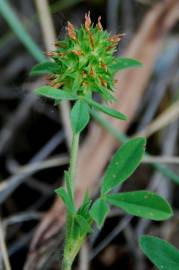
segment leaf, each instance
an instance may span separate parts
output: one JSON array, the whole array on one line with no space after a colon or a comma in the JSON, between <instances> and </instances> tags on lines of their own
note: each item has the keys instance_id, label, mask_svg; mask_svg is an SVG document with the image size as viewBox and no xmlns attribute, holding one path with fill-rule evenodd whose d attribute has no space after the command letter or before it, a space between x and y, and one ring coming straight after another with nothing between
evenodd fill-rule
<instances>
[{"instance_id":1,"label":"leaf","mask_svg":"<svg viewBox=\"0 0 179 270\"><path fill-rule=\"evenodd\" d=\"M77 213L76 217L76 221L79 225L80 229L80 232L81 236L85 236L87 233L91 231L91 226L89 222L88 224L88 222L82 215L78 215Z\"/></svg>"},{"instance_id":2,"label":"leaf","mask_svg":"<svg viewBox=\"0 0 179 270\"><path fill-rule=\"evenodd\" d=\"M145 235L140 238L140 246L145 255L151 260L158 269L163 270L178 270L179 268L179 250L178 250L172 245L168 243L168 242L157 237L149 236Z\"/></svg>"},{"instance_id":3,"label":"leaf","mask_svg":"<svg viewBox=\"0 0 179 270\"><path fill-rule=\"evenodd\" d=\"M72 214L73 214L77 211L75 211L75 207L73 201L72 202L71 198L64 189L65 188L61 187L59 189L58 187L55 191L59 198L60 197L62 199L69 212Z\"/></svg>"},{"instance_id":4,"label":"leaf","mask_svg":"<svg viewBox=\"0 0 179 270\"><path fill-rule=\"evenodd\" d=\"M91 211L90 209L90 214L92 218L96 221L98 227L100 228L102 224L103 224L106 217L109 211L109 207L106 201L100 198L96 200L92 206Z\"/></svg>"},{"instance_id":5,"label":"leaf","mask_svg":"<svg viewBox=\"0 0 179 270\"><path fill-rule=\"evenodd\" d=\"M137 191L133 192L128 192L116 194L107 195L106 197L108 202L112 203L111 204L121 208L127 212L129 214L144 218L158 221L167 219L172 216L173 213L171 208L167 201L163 198L156 194L152 192L144 191Z\"/></svg>"},{"instance_id":6,"label":"leaf","mask_svg":"<svg viewBox=\"0 0 179 270\"><path fill-rule=\"evenodd\" d=\"M145 138L139 137L130 140L121 146L117 152L116 152L107 168L102 185L102 189L101 191L103 194L108 192L112 190L112 189L120 184L128 178L136 169L139 165L145 150L145 145L146 141Z\"/></svg>"},{"instance_id":7,"label":"leaf","mask_svg":"<svg viewBox=\"0 0 179 270\"><path fill-rule=\"evenodd\" d=\"M39 75L49 73L58 73L59 71L59 66L58 64L54 62L50 62L46 61L46 62L41 63L34 66L31 71L31 75Z\"/></svg>"},{"instance_id":8,"label":"leaf","mask_svg":"<svg viewBox=\"0 0 179 270\"><path fill-rule=\"evenodd\" d=\"M82 216L86 218L86 219L90 219L89 209L91 205L92 202L87 192L86 192L84 196L83 202L82 203L79 209L78 210L77 214Z\"/></svg>"},{"instance_id":9,"label":"leaf","mask_svg":"<svg viewBox=\"0 0 179 270\"><path fill-rule=\"evenodd\" d=\"M123 114L122 113L117 111L102 104L100 104L89 98L85 97L84 96L85 101L90 105L94 107L96 109L103 112L104 113L118 119L123 120L127 120L127 116Z\"/></svg>"},{"instance_id":10,"label":"leaf","mask_svg":"<svg viewBox=\"0 0 179 270\"><path fill-rule=\"evenodd\" d=\"M115 59L115 63L112 65L112 69L116 71L122 70L125 69L140 67L144 66L142 64L142 63L137 60L129 58L119 57Z\"/></svg>"},{"instance_id":11,"label":"leaf","mask_svg":"<svg viewBox=\"0 0 179 270\"><path fill-rule=\"evenodd\" d=\"M78 97L71 94L60 89L58 89L48 86L43 86L38 88L35 91L36 94L40 96L42 96L53 99L58 101L61 100L76 100L77 98Z\"/></svg>"},{"instance_id":12,"label":"leaf","mask_svg":"<svg viewBox=\"0 0 179 270\"><path fill-rule=\"evenodd\" d=\"M67 225L69 225L69 229L67 230L71 233L67 236L71 239L76 239L74 240L78 241L76 240L80 238L80 228L79 224L76 219L76 214L75 217L74 217L70 220L71 222L72 223ZM69 218L68 219L69 221Z\"/></svg>"},{"instance_id":13,"label":"leaf","mask_svg":"<svg viewBox=\"0 0 179 270\"><path fill-rule=\"evenodd\" d=\"M90 118L89 115L89 108L87 104L83 101L82 100L78 100L74 105L71 111L71 122L72 128L75 133L79 133L80 132L85 128L88 123Z\"/></svg>"}]
</instances>

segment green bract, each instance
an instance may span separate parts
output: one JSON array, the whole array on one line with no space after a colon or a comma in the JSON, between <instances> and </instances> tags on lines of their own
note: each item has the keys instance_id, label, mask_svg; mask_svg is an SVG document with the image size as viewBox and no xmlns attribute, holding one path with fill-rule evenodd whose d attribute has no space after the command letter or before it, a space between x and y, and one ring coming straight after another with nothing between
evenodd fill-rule
<instances>
[{"instance_id":1,"label":"green bract","mask_svg":"<svg viewBox=\"0 0 179 270\"><path fill-rule=\"evenodd\" d=\"M68 34L64 40L60 40L55 43L56 49L52 52L46 53L51 58L51 62L40 63L33 68L31 74L35 75L48 74L47 78L49 86L37 88L36 93L41 96L44 96L53 99L58 102L64 99L82 99L92 107L105 113L111 116L123 120L127 120L126 116L118 112L103 105L98 106L92 100L92 93L98 93L104 101L108 102L116 100L113 95L114 85L114 76L117 71L128 68L140 67L141 63L134 59L113 56L119 41L120 41L123 35L117 35L111 36L107 31L103 30L99 17L97 25L91 24L90 14L85 16L85 24L78 29L76 29L69 21L67 27L67 32ZM59 96L57 93L59 90ZM61 91L64 94L60 94Z\"/></svg>"}]
</instances>

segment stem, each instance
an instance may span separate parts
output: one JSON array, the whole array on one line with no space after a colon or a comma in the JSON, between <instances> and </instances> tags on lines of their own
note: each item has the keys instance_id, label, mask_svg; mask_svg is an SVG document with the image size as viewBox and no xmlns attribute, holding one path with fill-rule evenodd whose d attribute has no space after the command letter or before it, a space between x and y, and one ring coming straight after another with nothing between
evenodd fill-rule
<instances>
[{"instance_id":1,"label":"stem","mask_svg":"<svg viewBox=\"0 0 179 270\"><path fill-rule=\"evenodd\" d=\"M71 263L69 263L66 261L64 261L63 266L63 270L71 270Z\"/></svg>"},{"instance_id":2,"label":"stem","mask_svg":"<svg viewBox=\"0 0 179 270\"><path fill-rule=\"evenodd\" d=\"M65 244L64 251L64 255L62 267L63 270L71 270L71 267L74 259L76 255L76 250L78 250L78 247L76 247L77 242L71 245L71 234L73 229L74 217L70 215L67 211L66 220L67 225L66 228ZM80 133L73 133L72 139L72 143L70 151L70 163L69 167L70 181L70 187L72 195L73 200L74 200L75 182L76 167L77 159L78 152L79 142Z\"/></svg>"},{"instance_id":3,"label":"stem","mask_svg":"<svg viewBox=\"0 0 179 270\"><path fill-rule=\"evenodd\" d=\"M79 139L80 133L73 133L72 142L72 144L70 152L70 162L69 171L71 182L71 186L73 194L74 194L75 177L76 171L77 156L78 154Z\"/></svg>"}]
</instances>

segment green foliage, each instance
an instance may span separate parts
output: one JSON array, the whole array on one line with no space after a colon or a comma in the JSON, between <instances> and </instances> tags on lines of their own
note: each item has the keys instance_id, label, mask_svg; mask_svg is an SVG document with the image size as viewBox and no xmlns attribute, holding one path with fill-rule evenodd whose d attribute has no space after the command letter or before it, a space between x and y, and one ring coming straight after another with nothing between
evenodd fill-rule
<instances>
[{"instance_id":1,"label":"green foliage","mask_svg":"<svg viewBox=\"0 0 179 270\"><path fill-rule=\"evenodd\" d=\"M91 230L91 224L88 222L89 221L85 219L83 215L79 215L77 214L75 218L76 224L76 230L78 230L78 235L77 237L85 237L87 233L88 234ZM74 236L75 240L76 240L76 236L75 238Z\"/></svg>"},{"instance_id":2,"label":"green foliage","mask_svg":"<svg viewBox=\"0 0 179 270\"><path fill-rule=\"evenodd\" d=\"M77 212L77 221L81 227L82 233L84 235L85 235L89 232L91 231L91 219L90 212L91 200L88 195L87 192L84 197L84 199L80 207Z\"/></svg>"},{"instance_id":3,"label":"green foliage","mask_svg":"<svg viewBox=\"0 0 179 270\"><path fill-rule=\"evenodd\" d=\"M117 111L102 104L100 104L89 98L85 97L84 100L90 105L96 109L106 114L118 119L123 120L127 120L127 116L123 114L122 113Z\"/></svg>"},{"instance_id":4,"label":"green foliage","mask_svg":"<svg viewBox=\"0 0 179 270\"><path fill-rule=\"evenodd\" d=\"M48 74L49 86L43 86L35 90L36 94L40 96L52 99L57 103L63 100L68 100L75 101L71 110L70 116L73 135L72 144L70 151L70 164L69 169L65 174L65 187L56 189L56 193L63 201L66 207L67 212L66 239L64 251L64 255L63 270L70 270L73 262L86 236L92 229L94 220L100 229L108 214L111 205L119 207L128 213L137 216L154 220L163 220L169 218L172 214L172 210L169 204L161 197L151 192L141 191L108 194L122 184L136 169L139 165L144 154L146 141L142 137L131 139L123 144L114 155L108 166L103 178L100 194L96 201L92 204L87 192L80 207L77 209L74 198L75 196L74 183L75 179L75 167L77 162L77 158L79 139L80 134L87 125L90 119L89 115L96 110L100 111L108 115L121 120L127 120L127 116L103 104L99 104L93 100L93 93L99 94L104 102L116 101L113 95L114 85L114 76L117 71L128 68L138 67L142 66L140 62L134 59L124 58L120 57L116 58L114 54L116 47L122 36L120 35L110 36L103 28L99 17L97 25L91 24L90 14L85 15L85 24L80 29L76 29L70 22L67 26L67 37L63 40L56 41L56 50L47 54L48 56L52 58L52 62L45 62L34 67L32 71L32 75L44 74Z\"/></svg>"},{"instance_id":5,"label":"green foliage","mask_svg":"<svg viewBox=\"0 0 179 270\"><path fill-rule=\"evenodd\" d=\"M49 86L44 86L37 88L35 91L36 94L40 96L47 97L51 99L55 99L56 101L67 100L76 100L77 98L76 96L62 90L57 89Z\"/></svg>"},{"instance_id":6,"label":"green foliage","mask_svg":"<svg viewBox=\"0 0 179 270\"><path fill-rule=\"evenodd\" d=\"M87 192L86 192L82 203L80 207L81 208L79 208L77 213L80 215L82 215L85 219L89 221L90 224L90 217L89 210L91 206L92 201L91 200Z\"/></svg>"},{"instance_id":7,"label":"green foliage","mask_svg":"<svg viewBox=\"0 0 179 270\"><path fill-rule=\"evenodd\" d=\"M45 62L38 64L33 67L31 71L31 75L37 75L48 74L52 74L59 71L59 65L58 67L57 63L53 62L46 61L48 62Z\"/></svg>"},{"instance_id":8,"label":"green foliage","mask_svg":"<svg viewBox=\"0 0 179 270\"><path fill-rule=\"evenodd\" d=\"M126 192L115 194L111 194L106 196L108 202L113 205L121 208L127 212L129 214L140 217L144 218L158 221L168 219L172 214L172 210L169 204L163 198L152 192L144 191L137 191L133 192Z\"/></svg>"},{"instance_id":9,"label":"green foliage","mask_svg":"<svg viewBox=\"0 0 179 270\"><path fill-rule=\"evenodd\" d=\"M131 68L142 67L141 61L140 63L138 60L128 58L120 57L119 57L115 59L115 63L113 64L112 68L114 68L114 70L120 70L127 69Z\"/></svg>"},{"instance_id":10,"label":"green foliage","mask_svg":"<svg viewBox=\"0 0 179 270\"><path fill-rule=\"evenodd\" d=\"M57 194L63 201L69 212L69 214L70 212L73 216L76 212L75 208L74 203L70 195L69 196L69 192L68 194L63 187L59 187L61 188L57 188L55 191Z\"/></svg>"},{"instance_id":11,"label":"green foliage","mask_svg":"<svg viewBox=\"0 0 179 270\"><path fill-rule=\"evenodd\" d=\"M92 93L95 92L101 95L102 99L106 101L114 101L113 93L114 87L114 75L119 70L128 68L141 66L140 62L136 60L127 58L116 58L114 55L118 43L122 37L121 35L110 36L108 32L103 30L100 19L99 17L97 25L92 24L89 14L85 16L85 24L81 26L81 28L77 29L69 22L67 26L67 37L63 40L58 40L56 43L56 50L52 52L47 53L48 56L52 58L53 62L46 62L33 68L32 74L42 74L47 73L52 75L49 78L49 84L53 87L61 90L76 96L80 99L84 97L88 103L99 110L121 120L125 120L128 118L121 113L102 105L100 105L92 100ZM52 97L49 92L46 97L54 98L56 101L56 96Z\"/></svg>"},{"instance_id":12,"label":"green foliage","mask_svg":"<svg viewBox=\"0 0 179 270\"><path fill-rule=\"evenodd\" d=\"M102 185L102 194L105 194L109 192L114 188L118 186L130 176L136 169L139 165L142 158L145 150L145 146L146 142L144 138L135 138L128 141L127 143L123 144L115 154L112 159L105 173Z\"/></svg>"},{"instance_id":13,"label":"green foliage","mask_svg":"<svg viewBox=\"0 0 179 270\"><path fill-rule=\"evenodd\" d=\"M90 211L91 216L96 222L99 228L102 224L103 224L106 217L109 211L109 207L107 202L103 199L100 198L95 201L95 202L92 206L91 210Z\"/></svg>"},{"instance_id":14,"label":"green foliage","mask_svg":"<svg viewBox=\"0 0 179 270\"><path fill-rule=\"evenodd\" d=\"M92 116L99 124L101 126L107 131L120 143L124 143L128 141L128 136L125 134L119 131L109 120L105 119L102 115L97 112L93 110L91 113ZM156 162L152 162L154 163L148 164L157 170L164 176L169 180L173 181L174 183L179 184L179 175L178 175L170 168L167 165ZM151 156L149 155L146 153L147 156Z\"/></svg>"},{"instance_id":15,"label":"green foliage","mask_svg":"<svg viewBox=\"0 0 179 270\"><path fill-rule=\"evenodd\" d=\"M88 123L90 118L89 115L89 109L88 104L86 104L83 100L79 100L77 101L76 101L71 111L71 125L74 133L78 133L82 131L86 126Z\"/></svg>"},{"instance_id":16,"label":"green foliage","mask_svg":"<svg viewBox=\"0 0 179 270\"><path fill-rule=\"evenodd\" d=\"M151 260L158 269L163 270L178 270L179 268L179 250L177 250L174 246L170 244L166 241L159 239L161 238L150 236L145 235L140 238L140 246L145 255Z\"/></svg>"}]
</instances>

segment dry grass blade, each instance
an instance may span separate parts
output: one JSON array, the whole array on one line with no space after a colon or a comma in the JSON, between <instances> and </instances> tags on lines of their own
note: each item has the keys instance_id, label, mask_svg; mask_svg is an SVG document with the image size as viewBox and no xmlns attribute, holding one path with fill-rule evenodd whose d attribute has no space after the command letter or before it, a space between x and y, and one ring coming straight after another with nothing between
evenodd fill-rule
<instances>
[{"instance_id":1,"label":"dry grass blade","mask_svg":"<svg viewBox=\"0 0 179 270\"><path fill-rule=\"evenodd\" d=\"M40 20L40 22L44 39L44 41L47 51L55 49L54 48L54 43L56 40L56 36L54 28L53 22L48 3L48 0L35 0ZM71 143L72 135L70 123L69 114L70 109L69 104L67 101L60 103L60 116L62 120L65 131L67 142L68 147L69 147Z\"/></svg>"},{"instance_id":2,"label":"dry grass blade","mask_svg":"<svg viewBox=\"0 0 179 270\"><path fill-rule=\"evenodd\" d=\"M146 156L143 160L142 162L145 163L162 163L175 164L179 164L179 157L167 156Z\"/></svg>"},{"instance_id":3,"label":"dry grass blade","mask_svg":"<svg viewBox=\"0 0 179 270\"><path fill-rule=\"evenodd\" d=\"M18 174L14 175L3 181L2 185L1 183L0 194L0 203L4 202L11 193L22 183L26 181L27 181L29 175L31 175L32 171L29 172L25 171L27 172L22 172ZM41 151L37 152L29 162L28 164L32 165L36 162L42 161L44 159L51 153L64 138L64 134L61 132L59 132L53 136L40 150Z\"/></svg>"},{"instance_id":4,"label":"dry grass blade","mask_svg":"<svg viewBox=\"0 0 179 270\"><path fill-rule=\"evenodd\" d=\"M6 245L4 236L4 232L1 219L0 220L0 245L2 253L2 254L4 261L5 269L7 270L11 270L11 266L9 260L8 253Z\"/></svg>"},{"instance_id":5,"label":"dry grass blade","mask_svg":"<svg viewBox=\"0 0 179 270\"><path fill-rule=\"evenodd\" d=\"M49 158L49 159L42 162L37 162L27 165L20 167L14 175L3 181L0 185L0 192L2 192L7 189L9 185L13 184L12 178L13 180L15 176L16 177L26 174L31 175L37 172L38 171L55 167L63 165L66 165L69 161L69 160L68 156L64 155L64 156L53 158Z\"/></svg>"},{"instance_id":6,"label":"dry grass blade","mask_svg":"<svg viewBox=\"0 0 179 270\"><path fill-rule=\"evenodd\" d=\"M139 133L136 135L148 137L165 127L171 123L175 121L179 118L179 101L177 101L165 111L160 115L150 124L143 130Z\"/></svg>"},{"instance_id":7,"label":"dry grass blade","mask_svg":"<svg viewBox=\"0 0 179 270\"><path fill-rule=\"evenodd\" d=\"M78 269L81 270L88 270L89 268L89 247L87 242L85 242L82 247L80 253L79 264Z\"/></svg>"}]
</instances>

